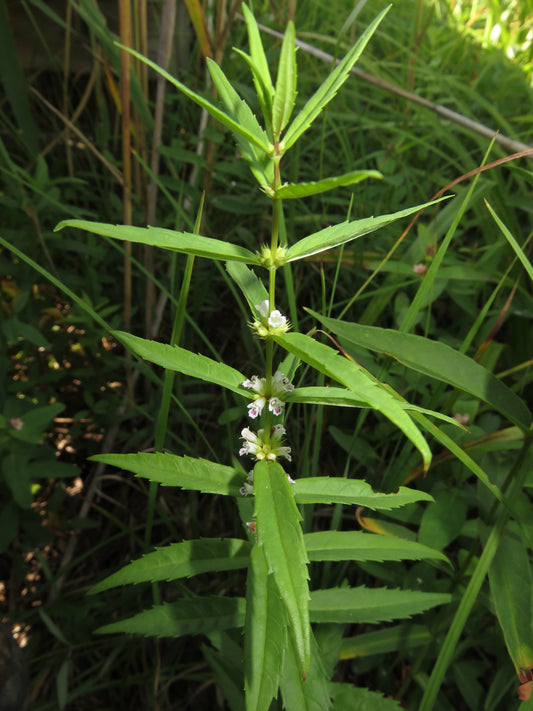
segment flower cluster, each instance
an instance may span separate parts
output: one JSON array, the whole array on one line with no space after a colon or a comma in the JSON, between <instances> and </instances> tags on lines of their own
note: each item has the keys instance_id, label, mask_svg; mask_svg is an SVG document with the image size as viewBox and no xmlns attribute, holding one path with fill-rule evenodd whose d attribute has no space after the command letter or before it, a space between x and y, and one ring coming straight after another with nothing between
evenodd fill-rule
<instances>
[{"instance_id":1,"label":"flower cluster","mask_svg":"<svg viewBox=\"0 0 533 711\"><path fill-rule=\"evenodd\" d=\"M289 382L288 378L278 371L273 376L269 393L267 390L266 379L254 375L242 383L243 387L253 390L256 394L253 401L247 406L249 415L253 420L262 413L263 409L268 401L268 410L278 417L282 412L284 404L283 400L279 396L285 392L293 390L294 386Z\"/></svg>"},{"instance_id":2,"label":"flower cluster","mask_svg":"<svg viewBox=\"0 0 533 711\"><path fill-rule=\"evenodd\" d=\"M282 424L277 424L271 430L270 442L266 444L264 436L264 430L260 429L256 434L248 428L244 428L241 433L243 441L243 445L239 451L240 456L248 454L254 456L256 460L276 460L277 457L284 457L291 462L290 447L282 445L282 438L286 431Z\"/></svg>"},{"instance_id":3,"label":"flower cluster","mask_svg":"<svg viewBox=\"0 0 533 711\"><path fill-rule=\"evenodd\" d=\"M260 320L255 320L252 325L253 330L262 338L266 338L273 335L281 335L289 330L290 325L286 317L277 309L270 311L270 301L267 299L260 304L254 305L261 318Z\"/></svg>"}]
</instances>

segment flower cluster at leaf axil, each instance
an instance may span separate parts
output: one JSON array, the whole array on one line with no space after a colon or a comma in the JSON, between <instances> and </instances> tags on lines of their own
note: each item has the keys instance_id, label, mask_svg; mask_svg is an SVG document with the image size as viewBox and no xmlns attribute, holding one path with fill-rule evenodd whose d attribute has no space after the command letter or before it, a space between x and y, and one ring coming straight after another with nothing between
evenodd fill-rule
<instances>
[{"instance_id":1,"label":"flower cluster at leaf axil","mask_svg":"<svg viewBox=\"0 0 533 711\"><path fill-rule=\"evenodd\" d=\"M287 332L290 328L290 324L285 316L277 309L270 310L270 301L267 299L255 306L261 318L252 322L252 328L260 338L267 338L270 336L281 335Z\"/></svg>"},{"instance_id":2,"label":"flower cluster at leaf axil","mask_svg":"<svg viewBox=\"0 0 533 711\"><path fill-rule=\"evenodd\" d=\"M242 383L243 387L253 390L256 394L253 401L247 405L249 415L253 420L260 415L268 402L268 410L278 417L282 412L284 405L283 399L280 398L284 392L293 390L294 387L283 373L278 370L272 378L271 384L269 392L267 392L267 383L265 378L254 375Z\"/></svg>"}]
</instances>

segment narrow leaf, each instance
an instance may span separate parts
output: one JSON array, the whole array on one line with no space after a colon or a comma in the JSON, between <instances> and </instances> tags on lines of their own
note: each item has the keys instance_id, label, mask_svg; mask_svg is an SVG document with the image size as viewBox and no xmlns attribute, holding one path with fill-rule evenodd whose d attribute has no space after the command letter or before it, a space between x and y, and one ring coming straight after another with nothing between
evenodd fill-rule
<instances>
[{"instance_id":1,"label":"narrow leaf","mask_svg":"<svg viewBox=\"0 0 533 711\"><path fill-rule=\"evenodd\" d=\"M310 629L308 613L308 584L307 557L300 523L301 517L285 472L277 462L259 461L254 468L255 514L257 525L258 542L263 548L270 572L272 572L288 614L289 622L295 637L302 673L305 677L309 669L310 659Z\"/></svg>"},{"instance_id":2,"label":"narrow leaf","mask_svg":"<svg viewBox=\"0 0 533 711\"><path fill-rule=\"evenodd\" d=\"M366 179L371 178L382 179L382 174L375 170L360 170L347 173L340 176L326 178L322 180L300 183L288 183L273 191L273 196L282 199L287 199L302 198L321 193L340 187L344 187L356 184Z\"/></svg>"},{"instance_id":3,"label":"narrow leaf","mask_svg":"<svg viewBox=\"0 0 533 711\"><path fill-rule=\"evenodd\" d=\"M103 454L90 457L91 460L117 467L166 486L177 486L187 490L195 490L204 493L208 493L235 496L240 496L240 490L246 477L232 468L203 459L197 459L186 456L181 456L165 453L138 453L136 454Z\"/></svg>"},{"instance_id":4,"label":"narrow leaf","mask_svg":"<svg viewBox=\"0 0 533 711\"><path fill-rule=\"evenodd\" d=\"M277 78L272 110L272 126L274 139L278 140L282 130L286 127L293 110L296 97L296 84L297 80L295 34L293 21L289 21L284 36L282 44L278 68Z\"/></svg>"},{"instance_id":5,"label":"narrow leaf","mask_svg":"<svg viewBox=\"0 0 533 711\"><path fill-rule=\"evenodd\" d=\"M361 586L356 588L339 588L323 589L312 592L309 604L309 613L312 622L355 623L375 623L397 619L408 618L439 605L446 604L451 601L451 595L442 593L428 593L415 590L404 590L381 588L368 588Z\"/></svg>"},{"instance_id":6,"label":"narrow leaf","mask_svg":"<svg viewBox=\"0 0 533 711\"><path fill-rule=\"evenodd\" d=\"M190 540L172 544L149 553L134 561L97 584L90 591L90 595L121 585L145 582L168 581L210 572L245 568L249 562L251 546L249 542L241 539L202 539L198 540Z\"/></svg>"},{"instance_id":7,"label":"narrow leaf","mask_svg":"<svg viewBox=\"0 0 533 711\"><path fill-rule=\"evenodd\" d=\"M277 343L322 373L341 383L351 390L360 398L366 400L369 405L380 412L393 422L408 437L421 453L426 470L431 462L431 452L427 443L417 427L395 398L368 375L356 363L338 355L336 351L306 335L297 333L289 333L275 338Z\"/></svg>"},{"instance_id":8,"label":"narrow leaf","mask_svg":"<svg viewBox=\"0 0 533 711\"><path fill-rule=\"evenodd\" d=\"M375 231L405 217L415 213L433 204L440 203L440 199L394 213L352 221L346 221L337 225L328 227L304 238L292 245L287 252L287 261L295 261L333 248Z\"/></svg>"},{"instance_id":9,"label":"narrow leaf","mask_svg":"<svg viewBox=\"0 0 533 711\"><path fill-rule=\"evenodd\" d=\"M229 275L240 288L248 303L251 312L255 314L255 306L261 303L268 298L268 293L264 285L254 272L244 264L234 261L226 262L226 269Z\"/></svg>"},{"instance_id":10,"label":"narrow leaf","mask_svg":"<svg viewBox=\"0 0 533 711\"><path fill-rule=\"evenodd\" d=\"M164 603L126 619L100 627L95 631L102 634L129 633L159 637L177 637L190 634L208 633L212 631L242 627L244 623L245 611L245 600L241 598L226 598L213 596L203 598L185 599L172 603Z\"/></svg>"},{"instance_id":11,"label":"narrow leaf","mask_svg":"<svg viewBox=\"0 0 533 711\"><path fill-rule=\"evenodd\" d=\"M389 355L411 369L447 383L482 400L506 416L515 424L525 430L529 428L533 416L522 399L485 368L472 359L441 342L391 329L386 329L345 322L322 316L316 312L308 310L314 317L334 333L350 344L360 346Z\"/></svg>"},{"instance_id":12,"label":"narrow leaf","mask_svg":"<svg viewBox=\"0 0 533 711\"><path fill-rule=\"evenodd\" d=\"M241 246L191 233L174 231L162 228L149 227L145 228L123 225L115 225L74 219L62 221L56 226L54 231L58 231L66 227L74 227L96 234L116 239L149 245L183 253L218 260L243 262L251 264L258 264L260 259L249 250Z\"/></svg>"},{"instance_id":13,"label":"narrow leaf","mask_svg":"<svg viewBox=\"0 0 533 711\"><path fill-rule=\"evenodd\" d=\"M334 700L333 711L375 711L401 711L403 708L398 701L384 696L380 693L345 683L331 683L330 687Z\"/></svg>"},{"instance_id":14,"label":"narrow leaf","mask_svg":"<svg viewBox=\"0 0 533 711\"><path fill-rule=\"evenodd\" d=\"M314 561L369 560L382 562L388 561L431 559L437 559L449 562L444 554L425 545L396 537L380 536L359 531L325 531L313 533L304 534L304 540L309 560Z\"/></svg>"},{"instance_id":15,"label":"narrow leaf","mask_svg":"<svg viewBox=\"0 0 533 711\"><path fill-rule=\"evenodd\" d=\"M241 9L247 26L250 51L250 57L248 57L238 50L237 51L246 58L252 70L253 80L265 120L270 126L272 113L272 100L274 93L274 89L266 56L257 23L252 12L244 2Z\"/></svg>"},{"instance_id":16,"label":"narrow leaf","mask_svg":"<svg viewBox=\"0 0 533 711\"><path fill-rule=\"evenodd\" d=\"M141 357L164 368L212 383L233 391L245 397L251 397L242 386L245 379L244 375L232 367L203 355L194 353L178 346L173 346L152 341L119 331L114 331L113 335L131 351Z\"/></svg>"},{"instance_id":17,"label":"narrow leaf","mask_svg":"<svg viewBox=\"0 0 533 711\"><path fill-rule=\"evenodd\" d=\"M343 638L339 655L339 659L349 659L393 652L397 652L418 647L429 644L434 638L426 626L410 623L406 623L373 632L364 633L350 638Z\"/></svg>"},{"instance_id":18,"label":"narrow leaf","mask_svg":"<svg viewBox=\"0 0 533 711\"><path fill-rule=\"evenodd\" d=\"M289 636L283 672L280 681L280 685L284 708L288 711L329 711L331 707L331 702L328 677L326 673L314 635L311 633L311 660L308 678L302 678L298 662L297 646L292 635Z\"/></svg>"},{"instance_id":19,"label":"narrow leaf","mask_svg":"<svg viewBox=\"0 0 533 711\"><path fill-rule=\"evenodd\" d=\"M485 200L486 205L493 218L503 234L515 252L531 280L533 283L533 267L519 244L510 231L498 216L489 203Z\"/></svg>"},{"instance_id":20,"label":"narrow leaf","mask_svg":"<svg viewBox=\"0 0 533 711\"><path fill-rule=\"evenodd\" d=\"M317 503L326 504L339 503L362 506L375 510L389 510L420 501L433 501L432 497L425 492L404 487L400 487L398 492L393 494L376 493L366 481L355 479L347 479L340 477L310 477L298 479L291 485L297 504Z\"/></svg>"}]
</instances>

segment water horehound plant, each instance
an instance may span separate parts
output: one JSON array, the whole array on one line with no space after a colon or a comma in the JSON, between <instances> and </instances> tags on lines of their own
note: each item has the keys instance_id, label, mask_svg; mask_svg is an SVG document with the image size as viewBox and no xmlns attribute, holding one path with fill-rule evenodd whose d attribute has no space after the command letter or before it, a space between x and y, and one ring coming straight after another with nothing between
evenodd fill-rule
<instances>
[{"instance_id":1,"label":"water horehound plant","mask_svg":"<svg viewBox=\"0 0 533 711\"><path fill-rule=\"evenodd\" d=\"M211 640L205 654L233 710L262 711L283 706L289 711L366 708L392 709L400 706L375 692L329 681L333 667L325 645L316 643L321 630L329 630L340 647L343 623L375 623L408 617L449 601L449 593L348 586L309 590L308 561L387 561L431 559L442 566L444 554L410 540L358 531L303 532L299 506L307 504L336 504L388 510L432 498L425 493L401 487L395 494L376 493L367 482L342 476L310 477L308 463L291 451L291 422L284 418L288 402L372 409L395 424L420 454L425 470L430 466L431 452L420 427L443 441L444 436L420 408L414 407L351 360L329 346L293 329L278 300L277 277L281 267L289 277L292 263L349 242L420 210L422 206L410 207L397 213L336 224L299 239L285 237L282 203L379 176L375 171L357 171L315 182L288 184L283 181L283 159L338 91L386 12L381 13L293 119L297 80L293 24L289 23L282 43L276 82L272 79L256 23L250 10L243 7L249 38L249 54L239 51L251 71L264 126L213 61L207 64L223 108L197 94L150 62L146 62L233 133L239 151L262 190L272 201L271 240L255 252L243 246L191 233L69 220L57 228L76 227L97 234L188 254L187 265L196 257L225 261L227 272L241 290L249 310L250 327L264 349L264 371L244 374L226 364L176 346L184 303L177 310L171 344L165 345L120 332L114 335L134 353L166 369L162 409L156 435L155 453L101 455L96 460L134 472L152 483L235 498L243 524L243 539L205 539L177 542L148 554L96 585L94 593L128 583L170 581L202 573L244 569L246 573L246 597L184 595L178 602L159 604L130 618L104 626L100 632L124 632L167 637L203 633ZM240 465L228 466L210 461L161 452L173 371L231 390L248 420L241 430ZM520 426L527 428L529 415L515 395L478 365L440 344L420 339L427 350L402 340L373 346L389 354L407 344L415 370L422 359L435 376L435 362L447 363L448 382L454 382L460 371L450 355L468 365L469 391L492 402ZM364 329L314 314L343 339L371 347L368 341L388 334L378 329ZM300 362L330 385L293 387L294 376ZM182 295L187 293L190 271L187 267ZM243 628L243 648L233 630ZM482 379L493 388L483 389Z\"/></svg>"}]
</instances>

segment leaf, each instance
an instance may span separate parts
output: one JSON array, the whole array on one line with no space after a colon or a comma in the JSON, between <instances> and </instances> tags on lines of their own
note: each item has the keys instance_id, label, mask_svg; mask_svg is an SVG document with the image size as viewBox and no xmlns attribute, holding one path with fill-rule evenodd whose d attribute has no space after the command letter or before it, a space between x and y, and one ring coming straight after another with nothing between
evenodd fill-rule
<instances>
[{"instance_id":1,"label":"leaf","mask_svg":"<svg viewBox=\"0 0 533 711\"><path fill-rule=\"evenodd\" d=\"M171 544L144 555L95 585L89 592L93 594L121 585L145 582L168 581L197 575L202 573L245 568L249 563L251 544L245 539L210 539L190 540Z\"/></svg>"},{"instance_id":2,"label":"leaf","mask_svg":"<svg viewBox=\"0 0 533 711\"><path fill-rule=\"evenodd\" d=\"M372 691L346 683L330 683L330 689L334 699L333 711L401 711L402 707L399 702L393 699L384 697L382 693Z\"/></svg>"},{"instance_id":3,"label":"leaf","mask_svg":"<svg viewBox=\"0 0 533 711\"><path fill-rule=\"evenodd\" d=\"M491 595L508 651L518 675L521 669L533 668L533 630L532 621L533 593L530 563L527 549L523 541L508 527L501 538L498 548L489 568L489 579Z\"/></svg>"},{"instance_id":4,"label":"leaf","mask_svg":"<svg viewBox=\"0 0 533 711\"><path fill-rule=\"evenodd\" d=\"M309 561L369 560L376 561L390 561L432 559L437 559L449 562L445 555L439 551L419 543L399 538L386 536L380 536L359 531L323 531L303 535Z\"/></svg>"},{"instance_id":5,"label":"leaf","mask_svg":"<svg viewBox=\"0 0 533 711\"><path fill-rule=\"evenodd\" d=\"M100 634L129 633L159 637L177 637L190 634L208 633L212 631L242 627L244 623L245 609L245 600L241 598L228 598L211 596L201 598L185 599L172 603L164 603L142 612L130 618L102 626L95 631Z\"/></svg>"},{"instance_id":6,"label":"leaf","mask_svg":"<svg viewBox=\"0 0 533 711\"><path fill-rule=\"evenodd\" d=\"M317 503L326 504L339 503L362 506L375 510L389 510L420 501L433 501L432 497L425 492L411 489L404 487L400 487L397 493L390 494L376 493L366 481L355 479L347 479L340 477L311 477L298 479L291 485L297 504Z\"/></svg>"},{"instance_id":7,"label":"leaf","mask_svg":"<svg viewBox=\"0 0 533 711\"><path fill-rule=\"evenodd\" d=\"M533 266L514 237L490 205L486 199L484 201L493 218L503 234L515 252L531 280L533 283Z\"/></svg>"},{"instance_id":8,"label":"leaf","mask_svg":"<svg viewBox=\"0 0 533 711\"><path fill-rule=\"evenodd\" d=\"M125 225L115 225L74 219L61 221L54 229L56 232L66 227L72 227L85 230L92 233L117 239L154 246L196 256L218 260L236 261L259 265L259 258L246 248L227 242L185 232L176 232L168 229L151 227L144 228Z\"/></svg>"},{"instance_id":9,"label":"leaf","mask_svg":"<svg viewBox=\"0 0 533 711\"><path fill-rule=\"evenodd\" d=\"M352 637L343 639L339 653L339 659L349 659L393 652L403 651L429 644L434 638L426 626L409 623L402 624L372 632L365 633Z\"/></svg>"},{"instance_id":10,"label":"leaf","mask_svg":"<svg viewBox=\"0 0 533 711\"><path fill-rule=\"evenodd\" d=\"M287 635L285 608L272 574L269 574L264 552L260 546L255 545L252 549L247 579L247 602L245 624L244 656L246 703L246 711L268 711L273 698L277 697L281 671L283 664Z\"/></svg>"},{"instance_id":11,"label":"leaf","mask_svg":"<svg viewBox=\"0 0 533 711\"><path fill-rule=\"evenodd\" d=\"M243 690L243 684L241 658L240 654L236 659L228 658L225 647L223 651L216 650L206 644L202 646L202 653L209 665L213 671L216 684L222 693L230 711L245 711L245 704ZM218 634L224 634L229 638L229 633L219 632Z\"/></svg>"},{"instance_id":12,"label":"leaf","mask_svg":"<svg viewBox=\"0 0 533 711\"><path fill-rule=\"evenodd\" d=\"M431 459L431 452L426 441L417 427L395 398L368 375L365 371L352 361L338 355L336 351L306 335L297 333L288 333L274 338L277 343L322 373L343 384L372 407L380 412L393 422L408 437L421 453L426 471L429 466Z\"/></svg>"},{"instance_id":13,"label":"leaf","mask_svg":"<svg viewBox=\"0 0 533 711\"><path fill-rule=\"evenodd\" d=\"M268 298L268 293L264 285L253 271L243 263L233 261L225 263L226 269L229 275L240 288L248 303L251 312L256 313L255 305L259 304Z\"/></svg>"},{"instance_id":14,"label":"leaf","mask_svg":"<svg viewBox=\"0 0 533 711\"><path fill-rule=\"evenodd\" d=\"M309 669L310 659L310 629L307 604L309 598L308 583L307 559L300 522L301 516L296 504L286 473L279 463L272 461L258 461L254 468L255 515L257 523L258 544L263 547L265 557L287 611L290 626L294 634L302 673L305 677Z\"/></svg>"},{"instance_id":15,"label":"leaf","mask_svg":"<svg viewBox=\"0 0 533 711\"><path fill-rule=\"evenodd\" d=\"M242 4L242 12L247 26L250 52L250 58L239 50L235 50L246 59L252 71L253 80L265 120L270 126L272 114L272 100L274 93L274 89L268 64L257 23L253 14L246 4Z\"/></svg>"},{"instance_id":16,"label":"leaf","mask_svg":"<svg viewBox=\"0 0 533 711\"><path fill-rule=\"evenodd\" d=\"M278 68L275 92L273 100L272 111L272 128L275 141L279 139L281 132L287 124L293 111L296 95L297 74L296 61L295 31L293 22L289 21L286 28L282 44Z\"/></svg>"},{"instance_id":17,"label":"leaf","mask_svg":"<svg viewBox=\"0 0 533 711\"><path fill-rule=\"evenodd\" d=\"M289 149L311 125L325 107L334 97L346 80L351 69L361 54L379 24L390 8L389 6L382 11L365 30L355 45L332 72L308 101L289 127L282 141L282 147L285 151Z\"/></svg>"},{"instance_id":18,"label":"leaf","mask_svg":"<svg viewBox=\"0 0 533 711\"><path fill-rule=\"evenodd\" d=\"M232 367L200 354L195 354L181 347L164 344L142 338L120 331L114 331L113 335L126 347L134 353L143 358L162 367L218 385L248 398L252 396L241 386L245 379L244 375Z\"/></svg>"},{"instance_id":19,"label":"leaf","mask_svg":"<svg viewBox=\"0 0 533 711\"><path fill-rule=\"evenodd\" d=\"M468 507L467 498L463 491L457 488L440 491L436 495L436 500L425 508L419 527L419 541L435 549L442 550L459 535L462 527L466 520Z\"/></svg>"},{"instance_id":20,"label":"leaf","mask_svg":"<svg viewBox=\"0 0 533 711\"><path fill-rule=\"evenodd\" d=\"M262 145L268 145L268 139L249 106L237 93L220 68L213 60L207 59L207 66L219 95L225 106L229 116L241 126L245 127L251 134L255 135ZM260 185L273 183L274 175L273 161L264 149L237 134L236 139L237 145L242 156L247 162L250 168Z\"/></svg>"},{"instance_id":21,"label":"leaf","mask_svg":"<svg viewBox=\"0 0 533 711\"><path fill-rule=\"evenodd\" d=\"M305 182L301 183L288 183L273 191L273 196L280 199L288 199L301 198L325 192L340 187L344 187L356 184L366 179L371 178L382 179L382 174L375 170L357 170L339 176L326 178L318 181Z\"/></svg>"},{"instance_id":22,"label":"leaf","mask_svg":"<svg viewBox=\"0 0 533 711\"><path fill-rule=\"evenodd\" d=\"M284 708L288 711L330 711L331 703L328 678L320 655L320 651L313 634L311 634L311 660L308 678L303 678L300 672L296 644L291 634L289 636L283 672L280 681L280 685Z\"/></svg>"},{"instance_id":23,"label":"leaf","mask_svg":"<svg viewBox=\"0 0 533 711\"><path fill-rule=\"evenodd\" d=\"M298 241L288 249L286 256L288 262L299 260L339 246L367 234L371 233L396 221L424 209L441 201L436 200L394 213L351 221L347 221L323 229Z\"/></svg>"},{"instance_id":24,"label":"leaf","mask_svg":"<svg viewBox=\"0 0 533 711\"><path fill-rule=\"evenodd\" d=\"M409 618L414 614L418 614L436 606L449 603L453 597L449 594L439 593L428 593L415 590L403 590L383 588L368 588L362 586L354 588L334 588L312 591L309 606L310 618L312 622L355 623L366 623L371 624L396 619Z\"/></svg>"},{"instance_id":25,"label":"leaf","mask_svg":"<svg viewBox=\"0 0 533 711\"><path fill-rule=\"evenodd\" d=\"M386 354L394 358L407 367L449 384L480 399L505 415L515 424L525 430L529 428L532 416L522 399L486 369L472 359L443 343L412 334L403 333L392 329L385 329L344 322L323 316L316 312L308 310L317 320L348 343Z\"/></svg>"},{"instance_id":26,"label":"leaf","mask_svg":"<svg viewBox=\"0 0 533 711\"><path fill-rule=\"evenodd\" d=\"M187 490L194 490L207 493L235 496L240 496L240 489L246 477L232 468L203 459L164 453L138 453L136 454L103 454L90 457L91 460L118 467L137 475L159 483L165 486L177 486Z\"/></svg>"}]
</instances>

